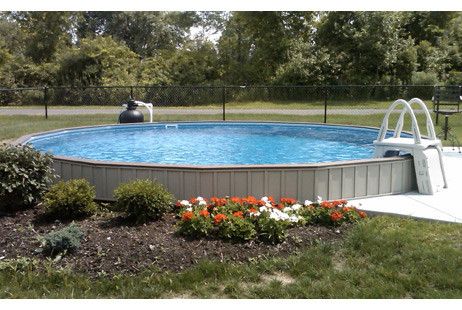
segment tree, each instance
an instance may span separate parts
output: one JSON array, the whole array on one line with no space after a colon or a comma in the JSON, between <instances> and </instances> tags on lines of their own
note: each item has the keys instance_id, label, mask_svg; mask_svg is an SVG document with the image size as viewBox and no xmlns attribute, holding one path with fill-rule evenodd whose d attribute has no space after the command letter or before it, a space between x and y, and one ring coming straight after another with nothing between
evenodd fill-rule
<instances>
[{"instance_id":1,"label":"tree","mask_svg":"<svg viewBox=\"0 0 462 310\"><path fill-rule=\"evenodd\" d=\"M58 59L59 67L57 74L57 81L59 84L80 86L95 85L130 85L134 84L139 59L136 53L132 51L125 45L117 42L109 37L97 37L93 39L82 39L79 47L73 47L66 50Z\"/></svg>"}]
</instances>

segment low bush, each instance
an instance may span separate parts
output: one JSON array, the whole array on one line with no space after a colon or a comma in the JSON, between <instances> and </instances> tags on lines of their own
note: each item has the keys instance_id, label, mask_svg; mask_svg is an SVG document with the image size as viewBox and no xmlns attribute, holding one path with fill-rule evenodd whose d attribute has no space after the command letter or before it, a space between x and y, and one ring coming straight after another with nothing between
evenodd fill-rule
<instances>
[{"instance_id":1,"label":"low bush","mask_svg":"<svg viewBox=\"0 0 462 310\"><path fill-rule=\"evenodd\" d=\"M67 181L61 181L53 185L50 189L44 196L43 202L46 216L55 219L76 219L90 215L95 212L96 206L94 202L95 196L95 189L86 179L75 179Z\"/></svg>"},{"instance_id":2,"label":"low bush","mask_svg":"<svg viewBox=\"0 0 462 310\"><path fill-rule=\"evenodd\" d=\"M178 231L181 235L188 236L193 238L197 238L202 237L209 235L213 227L212 220L207 210L202 210L198 212L186 211L181 214L181 221L177 222Z\"/></svg>"},{"instance_id":3,"label":"low bush","mask_svg":"<svg viewBox=\"0 0 462 310\"><path fill-rule=\"evenodd\" d=\"M252 222L251 223L248 219L244 219L241 214L241 216L231 215L227 219L222 221L218 226L218 234L221 238L236 241L246 241L254 239L256 235L256 231Z\"/></svg>"},{"instance_id":4,"label":"low bush","mask_svg":"<svg viewBox=\"0 0 462 310\"><path fill-rule=\"evenodd\" d=\"M83 238L84 234L80 228L73 223L68 226L60 230L54 231L46 235L41 238L42 244L43 253L46 255L55 256L59 254L65 254L74 251L79 248L80 242Z\"/></svg>"},{"instance_id":5,"label":"low bush","mask_svg":"<svg viewBox=\"0 0 462 310\"><path fill-rule=\"evenodd\" d=\"M285 221L278 220L267 215L263 215L258 218L257 225L258 235L259 239L265 242L273 244L280 243L286 239L286 231L289 223Z\"/></svg>"},{"instance_id":6,"label":"low bush","mask_svg":"<svg viewBox=\"0 0 462 310\"><path fill-rule=\"evenodd\" d=\"M129 218L139 223L145 222L151 220L159 219L172 205L174 201L174 197L166 189L163 185L157 182L149 180L136 180L120 185L114 192L114 196L116 200L115 206L116 210L126 213Z\"/></svg>"},{"instance_id":7,"label":"low bush","mask_svg":"<svg viewBox=\"0 0 462 310\"><path fill-rule=\"evenodd\" d=\"M0 148L0 211L11 212L34 206L41 198L53 180L52 158L50 155L41 153L28 146L16 146L4 144Z\"/></svg>"}]
</instances>

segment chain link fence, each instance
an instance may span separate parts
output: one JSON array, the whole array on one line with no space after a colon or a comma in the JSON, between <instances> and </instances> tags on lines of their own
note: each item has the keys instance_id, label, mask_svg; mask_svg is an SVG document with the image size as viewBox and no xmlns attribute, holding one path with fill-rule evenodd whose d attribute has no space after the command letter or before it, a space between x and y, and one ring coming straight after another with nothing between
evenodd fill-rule
<instances>
[{"instance_id":1,"label":"chain link fence","mask_svg":"<svg viewBox=\"0 0 462 310\"><path fill-rule=\"evenodd\" d=\"M32 88L0 89L0 115L12 115L16 114L53 116L58 115L113 115L115 123L122 104L130 98L154 104L154 119L159 121L172 120L260 120L293 121L380 126L381 120L390 103L399 98L407 100L416 97L426 102L430 110L433 110L432 99L436 90L443 88L462 95L460 86L404 85L325 85L321 86L102 86L80 87L40 87ZM462 123L458 114L455 118Z\"/></svg>"}]
</instances>

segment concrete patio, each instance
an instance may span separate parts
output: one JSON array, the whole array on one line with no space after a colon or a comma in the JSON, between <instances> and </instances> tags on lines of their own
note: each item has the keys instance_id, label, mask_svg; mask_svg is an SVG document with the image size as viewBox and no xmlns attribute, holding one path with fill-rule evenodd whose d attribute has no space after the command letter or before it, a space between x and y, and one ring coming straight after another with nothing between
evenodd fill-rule
<instances>
[{"instance_id":1,"label":"concrete patio","mask_svg":"<svg viewBox=\"0 0 462 310\"><path fill-rule=\"evenodd\" d=\"M445 168L448 180L448 188L441 191L433 195L423 195L416 192L411 192L403 194L351 200L351 202L359 208L372 214L388 214L448 222L453 222L462 223L462 154L458 152L458 148L444 147L444 158Z\"/></svg>"}]
</instances>

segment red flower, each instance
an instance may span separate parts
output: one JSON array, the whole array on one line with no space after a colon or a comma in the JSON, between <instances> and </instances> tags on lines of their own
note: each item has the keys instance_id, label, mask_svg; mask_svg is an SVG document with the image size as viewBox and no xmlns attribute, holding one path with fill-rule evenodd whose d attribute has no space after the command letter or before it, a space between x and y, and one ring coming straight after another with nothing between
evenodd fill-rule
<instances>
[{"instance_id":1,"label":"red flower","mask_svg":"<svg viewBox=\"0 0 462 310\"><path fill-rule=\"evenodd\" d=\"M224 206L226 203L226 199L222 198L215 197L211 197L210 199L211 203L215 206Z\"/></svg>"},{"instance_id":2,"label":"red flower","mask_svg":"<svg viewBox=\"0 0 462 310\"><path fill-rule=\"evenodd\" d=\"M335 211L330 214L331 221L336 222L343 218L343 217L342 213L338 212L339 211Z\"/></svg>"},{"instance_id":3,"label":"red flower","mask_svg":"<svg viewBox=\"0 0 462 310\"><path fill-rule=\"evenodd\" d=\"M256 205L258 204L258 200L253 196L249 196L247 197L242 199L243 202L248 204L249 205Z\"/></svg>"},{"instance_id":4,"label":"red flower","mask_svg":"<svg viewBox=\"0 0 462 310\"><path fill-rule=\"evenodd\" d=\"M237 211L233 213L233 216L241 218L243 218L243 212L241 211Z\"/></svg>"},{"instance_id":5,"label":"red flower","mask_svg":"<svg viewBox=\"0 0 462 310\"><path fill-rule=\"evenodd\" d=\"M220 214L216 214L214 217L214 223L217 224L218 224L227 219L227 216L223 214L219 213Z\"/></svg>"},{"instance_id":6,"label":"red flower","mask_svg":"<svg viewBox=\"0 0 462 310\"><path fill-rule=\"evenodd\" d=\"M367 217L366 213L362 211L358 211L358 215L362 218L363 218Z\"/></svg>"},{"instance_id":7,"label":"red flower","mask_svg":"<svg viewBox=\"0 0 462 310\"><path fill-rule=\"evenodd\" d=\"M256 209L251 207L252 208L249 208L248 212L251 213L255 213L258 211Z\"/></svg>"},{"instance_id":8,"label":"red flower","mask_svg":"<svg viewBox=\"0 0 462 310\"><path fill-rule=\"evenodd\" d=\"M200 211L199 214L201 216L205 217L209 217L210 214L208 210L204 209Z\"/></svg>"},{"instance_id":9,"label":"red flower","mask_svg":"<svg viewBox=\"0 0 462 310\"><path fill-rule=\"evenodd\" d=\"M177 206L175 207L182 207L181 202L179 201L177 201L175 205Z\"/></svg>"},{"instance_id":10,"label":"red flower","mask_svg":"<svg viewBox=\"0 0 462 310\"><path fill-rule=\"evenodd\" d=\"M197 200L196 198L192 198L188 201L192 204L194 204L198 201Z\"/></svg>"},{"instance_id":11,"label":"red flower","mask_svg":"<svg viewBox=\"0 0 462 310\"><path fill-rule=\"evenodd\" d=\"M257 203L258 206L265 206L266 204L266 202L262 200L258 200Z\"/></svg>"},{"instance_id":12,"label":"red flower","mask_svg":"<svg viewBox=\"0 0 462 310\"><path fill-rule=\"evenodd\" d=\"M277 204L275 207L278 209L282 210L284 207L285 206L281 203Z\"/></svg>"},{"instance_id":13,"label":"red flower","mask_svg":"<svg viewBox=\"0 0 462 310\"><path fill-rule=\"evenodd\" d=\"M320 206L325 208L329 209L334 207L334 204L330 203L332 202L326 201L322 201L320 204Z\"/></svg>"},{"instance_id":14,"label":"red flower","mask_svg":"<svg viewBox=\"0 0 462 310\"><path fill-rule=\"evenodd\" d=\"M282 197L281 199L280 197L280 202L284 204L284 203L287 204L292 205L296 203L296 199L284 197Z\"/></svg>"},{"instance_id":15,"label":"red flower","mask_svg":"<svg viewBox=\"0 0 462 310\"><path fill-rule=\"evenodd\" d=\"M350 207L343 207L342 210L344 212L348 212L352 210L354 210Z\"/></svg>"},{"instance_id":16,"label":"red flower","mask_svg":"<svg viewBox=\"0 0 462 310\"><path fill-rule=\"evenodd\" d=\"M194 217L194 213L191 211L187 211L183 213L182 216L182 220L185 221L189 221Z\"/></svg>"},{"instance_id":17,"label":"red flower","mask_svg":"<svg viewBox=\"0 0 462 310\"><path fill-rule=\"evenodd\" d=\"M233 196L233 197L230 198L231 202L235 203L236 204L241 204L242 202L241 198Z\"/></svg>"}]
</instances>

